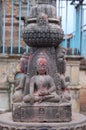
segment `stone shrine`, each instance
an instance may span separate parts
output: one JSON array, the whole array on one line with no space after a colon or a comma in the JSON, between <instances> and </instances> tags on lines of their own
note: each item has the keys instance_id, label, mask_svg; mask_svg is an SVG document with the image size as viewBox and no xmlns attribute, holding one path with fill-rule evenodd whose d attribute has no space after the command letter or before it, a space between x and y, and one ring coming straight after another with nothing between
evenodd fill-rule
<instances>
[{"instance_id":1,"label":"stone shrine","mask_svg":"<svg viewBox=\"0 0 86 130\"><path fill-rule=\"evenodd\" d=\"M44 1L40 0L38 0L38 5L31 8L30 15L26 20L26 26L23 31L23 37L26 44L32 48L32 53L29 60L28 60L26 76L24 76L24 78L28 78L27 80L19 84L15 89L15 91L13 97L13 120L15 121L32 122L30 121L39 122L60 122L71 121L71 104L70 102L71 98L69 92L65 89L68 87L69 83L69 78L65 77L66 65L65 57L64 56L66 52L66 49L59 46L59 45L63 39L64 34L62 29L61 28L61 19L56 17L56 8L52 5L51 5L49 0ZM19 96L19 101L18 99Z\"/></svg>"},{"instance_id":2,"label":"stone shrine","mask_svg":"<svg viewBox=\"0 0 86 130\"><path fill-rule=\"evenodd\" d=\"M52 4L53 0L38 0L38 5L31 7L30 14L29 18L25 18L25 27L23 31L23 38L26 44L31 47L31 53L28 57L28 54L24 54L21 59L20 62L21 68L23 72L23 76L22 77L18 82L14 84L14 89L12 98L13 102L12 107L12 113L1 114L0 117L1 117L0 122L0 130L85 130L86 128L86 117L82 115L75 113L72 114L71 105L71 98L69 85L70 81L70 77L65 77L66 67L66 61L65 59L66 49L60 46L60 44L63 39L64 34L62 29L61 26L61 18L57 17L56 13L55 0L54 0L54 4Z\"/></svg>"}]
</instances>

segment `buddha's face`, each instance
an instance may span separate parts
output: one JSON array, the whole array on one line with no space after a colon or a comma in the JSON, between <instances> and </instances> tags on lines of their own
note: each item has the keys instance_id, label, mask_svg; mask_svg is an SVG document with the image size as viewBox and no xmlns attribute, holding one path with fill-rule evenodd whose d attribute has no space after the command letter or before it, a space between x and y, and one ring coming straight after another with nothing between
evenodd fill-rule
<instances>
[{"instance_id":1,"label":"buddha's face","mask_svg":"<svg viewBox=\"0 0 86 130\"><path fill-rule=\"evenodd\" d=\"M38 73L41 75L47 74L46 73L46 68L44 66L40 66L42 67L39 67Z\"/></svg>"},{"instance_id":2,"label":"buddha's face","mask_svg":"<svg viewBox=\"0 0 86 130\"><path fill-rule=\"evenodd\" d=\"M39 58L37 62L37 70L40 75L42 75L46 74L46 66L47 60L44 58Z\"/></svg>"}]
</instances>

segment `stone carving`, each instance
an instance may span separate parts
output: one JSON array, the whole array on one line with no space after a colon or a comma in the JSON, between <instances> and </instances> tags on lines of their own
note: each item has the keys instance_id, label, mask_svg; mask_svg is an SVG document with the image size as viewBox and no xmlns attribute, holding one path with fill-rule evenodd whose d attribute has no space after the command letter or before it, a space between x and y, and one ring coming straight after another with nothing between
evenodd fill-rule
<instances>
[{"instance_id":1,"label":"stone carving","mask_svg":"<svg viewBox=\"0 0 86 130\"><path fill-rule=\"evenodd\" d=\"M65 77L66 66L66 62L65 57L66 49L59 46L60 43L63 39L63 31L61 28L61 21L60 19L56 17L56 7L50 4L56 1L52 1L48 0L49 1L39 0L38 2L38 6L35 6L31 8L30 15L26 20L26 25L23 31L23 38L26 44L30 46L32 50L32 52L28 59L28 54L24 54L20 61L21 65L21 69L23 73L24 73L22 78L19 83L19 85L15 87L15 91L13 97L13 117L14 121L28 121L28 122L32 121L36 121L36 116L38 117L38 121L44 121L51 122L52 118L52 122L57 121L70 121L71 119L71 106L70 101L71 99L68 87L70 81L68 77ZM62 106L58 106L63 103L66 104L61 107ZM44 105L48 103L48 106ZM44 114L47 113L49 114Z\"/></svg>"},{"instance_id":2,"label":"stone carving","mask_svg":"<svg viewBox=\"0 0 86 130\"><path fill-rule=\"evenodd\" d=\"M19 81L15 81L14 84L14 93L12 99L13 97L13 102L21 102L23 99L24 90L25 84L26 79L27 75L22 75L24 76L20 79L19 80ZM18 82L18 84L16 83Z\"/></svg>"},{"instance_id":3,"label":"stone carving","mask_svg":"<svg viewBox=\"0 0 86 130\"><path fill-rule=\"evenodd\" d=\"M13 81L15 88L14 87L13 98L12 113L8 113L2 114L0 116L0 130L85 130L86 128L86 117L80 114L73 113L73 117L72 119L71 104L70 102L71 98L69 92L69 84L70 80L69 77L65 77L66 67L66 62L65 57L66 49L61 47L59 45L63 38L63 31L61 28L61 21L57 18L56 17L55 6L49 5L52 3L56 3L56 0L38 0L38 6L35 6L31 8L30 14L29 18L26 19L26 24L23 35L24 40L31 48L32 52L29 57L28 54L24 54L21 59L20 62L20 66L21 70L19 74L20 74L22 78L17 80L16 79L17 79L19 75L17 74L15 75L15 80Z\"/></svg>"},{"instance_id":4,"label":"stone carving","mask_svg":"<svg viewBox=\"0 0 86 130\"><path fill-rule=\"evenodd\" d=\"M61 47L59 47L56 49L56 53L57 63L57 69L58 73L63 74L65 74L66 68L66 60L65 59L66 49Z\"/></svg>"},{"instance_id":5,"label":"stone carving","mask_svg":"<svg viewBox=\"0 0 86 130\"><path fill-rule=\"evenodd\" d=\"M23 100L23 96L25 93L24 88L26 88L26 83L29 82L29 78L27 74L27 69L29 57L29 55L25 53L24 54L20 60L20 69L21 73L19 74L23 73L21 78L15 79L15 81L14 82L10 82L14 84L14 91L13 98L13 102L21 102Z\"/></svg>"},{"instance_id":6,"label":"stone carving","mask_svg":"<svg viewBox=\"0 0 86 130\"><path fill-rule=\"evenodd\" d=\"M30 57L28 53L24 53L20 60L20 71L25 74L27 74L27 71L28 61Z\"/></svg>"},{"instance_id":7,"label":"stone carving","mask_svg":"<svg viewBox=\"0 0 86 130\"><path fill-rule=\"evenodd\" d=\"M71 105L69 104L63 104L65 105L54 103L56 104L52 103L37 103L37 101L34 105L28 104L30 103L24 103L22 106L22 102L20 105L19 103L19 106L15 104L13 106L13 120L18 122L22 122L20 121L25 122L66 122L71 121Z\"/></svg>"},{"instance_id":8,"label":"stone carving","mask_svg":"<svg viewBox=\"0 0 86 130\"><path fill-rule=\"evenodd\" d=\"M37 22L38 26L48 26L48 16L45 14L41 13L38 15Z\"/></svg>"},{"instance_id":9,"label":"stone carving","mask_svg":"<svg viewBox=\"0 0 86 130\"><path fill-rule=\"evenodd\" d=\"M59 18L57 19L55 18L54 20L53 18L51 10L53 10L54 12L55 8L55 7L50 5L46 5L47 4L43 5L40 5L36 7L33 7L31 11L31 16L36 17L35 21L32 17L31 19L33 19L33 23L29 25L28 22L30 22L29 18L27 21L27 25L28 24L25 28L23 32L23 36L24 40L26 43L28 45L32 47L47 47L51 46L49 47L56 46L54 47L58 46L63 39L63 31L60 27L60 23ZM36 12L38 13L33 16L34 12L35 14ZM51 13L51 17L50 15ZM49 18L50 16L50 20Z\"/></svg>"},{"instance_id":10,"label":"stone carving","mask_svg":"<svg viewBox=\"0 0 86 130\"><path fill-rule=\"evenodd\" d=\"M25 96L24 98L24 102L41 102L45 101L52 102L58 102L60 101L60 97L56 94L56 87L52 78L50 75L48 75L47 61L46 58L41 57L37 59L36 71L37 75L33 76L30 81L30 94Z\"/></svg>"}]
</instances>

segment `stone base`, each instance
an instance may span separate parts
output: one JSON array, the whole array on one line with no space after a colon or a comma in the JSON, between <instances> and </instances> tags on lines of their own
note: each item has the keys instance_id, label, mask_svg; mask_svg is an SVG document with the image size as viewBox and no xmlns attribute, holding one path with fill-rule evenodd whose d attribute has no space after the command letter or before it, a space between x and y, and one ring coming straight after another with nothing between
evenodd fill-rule
<instances>
[{"instance_id":1,"label":"stone base","mask_svg":"<svg viewBox=\"0 0 86 130\"><path fill-rule=\"evenodd\" d=\"M43 103L39 104L37 103L33 105L28 104L24 104L20 103L22 104L15 103L14 105L13 103L13 120L19 122L67 122L71 121L72 114L71 111L71 104L65 103L60 104L54 103L46 103L48 104Z\"/></svg>"},{"instance_id":2,"label":"stone base","mask_svg":"<svg viewBox=\"0 0 86 130\"><path fill-rule=\"evenodd\" d=\"M1 114L0 117L0 130L86 130L86 117L82 115L77 113L73 113L72 116L72 121L70 122L52 123L45 123L41 122L43 123L39 122L40 123L32 122L23 122L25 123L21 122L13 122L12 117L12 113L4 113L6 114Z\"/></svg>"}]
</instances>

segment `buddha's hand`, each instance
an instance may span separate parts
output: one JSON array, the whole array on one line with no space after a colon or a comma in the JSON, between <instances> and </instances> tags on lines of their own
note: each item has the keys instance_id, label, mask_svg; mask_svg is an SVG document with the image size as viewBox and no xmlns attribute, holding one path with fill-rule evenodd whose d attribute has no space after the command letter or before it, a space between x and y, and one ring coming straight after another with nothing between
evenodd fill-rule
<instances>
[{"instance_id":1,"label":"buddha's hand","mask_svg":"<svg viewBox=\"0 0 86 130\"><path fill-rule=\"evenodd\" d=\"M48 95L48 91L46 90L47 91L42 90L40 91L39 92L39 96L41 96Z\"/></svg>"}]
</instances>

